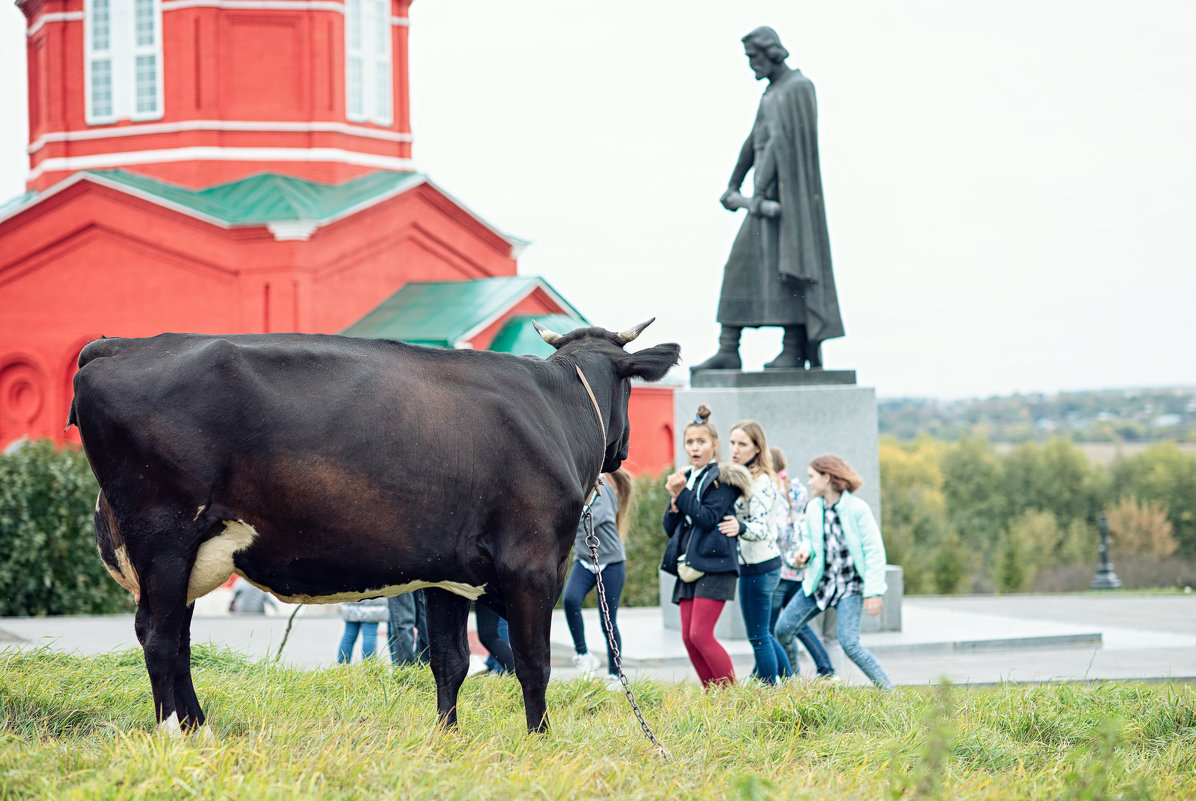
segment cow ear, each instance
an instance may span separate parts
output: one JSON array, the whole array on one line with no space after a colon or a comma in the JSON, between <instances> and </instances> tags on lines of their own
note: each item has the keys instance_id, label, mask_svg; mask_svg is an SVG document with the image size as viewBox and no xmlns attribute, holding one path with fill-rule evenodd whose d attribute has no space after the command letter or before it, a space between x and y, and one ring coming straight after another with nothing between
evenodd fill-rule
<instances>
[{"instance_id":1,"label":"cow ear","mask_svg":"<svg viewBox=\"0 0 1196 801\"><path fill-rule=\"evenodd\" d=\"M620 378L636 377L653 382L663 378L671 367L678 363L680 354L680 346L675 343L666 343L625 355L617 362L617 368Z\"/></svg>"}]
</instances>

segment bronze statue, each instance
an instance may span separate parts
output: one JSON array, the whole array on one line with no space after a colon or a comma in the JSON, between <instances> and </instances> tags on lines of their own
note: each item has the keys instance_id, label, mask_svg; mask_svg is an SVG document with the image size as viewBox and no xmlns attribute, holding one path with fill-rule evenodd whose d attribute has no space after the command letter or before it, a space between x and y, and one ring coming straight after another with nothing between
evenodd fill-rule
<instances>
[{"instance_id":1,"label":"bronze statue","mask_svg":"<svg viewBox=\"0 0 1196 801\"><path fill-rule=\"evenodd\" d=\"M740 369L739 338L743 327L783 326L783 351L764 368L821 368L820 345L824 340L844 336L832 271L819 164L816 100L813 84L799 71L784 64L789 55L773 28L759 27L743 38L745 52L757 80L768 79L752 130L743 145L727 189L719 201L729 210L747 209L748 214L735 239L725 267L717 318L722 325L719 352L693 370ZM739 190L749 170L755 167L752 197L744 197Z\"/></svg>"}]
</instances>

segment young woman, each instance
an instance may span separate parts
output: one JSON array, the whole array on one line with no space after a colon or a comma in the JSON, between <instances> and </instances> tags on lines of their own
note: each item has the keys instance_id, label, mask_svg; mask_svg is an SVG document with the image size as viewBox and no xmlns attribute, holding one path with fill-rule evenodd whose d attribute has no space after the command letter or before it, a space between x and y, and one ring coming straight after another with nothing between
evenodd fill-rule
<instances>
[{"instance_id":1,"label":"young woman","mask_svg":"<svg viewBox=\"0 0 1196 801\"><path fill-rule=\"evenodd\" d=\"M622 644L616 617L626 575L625 564L626 555L623 542L632 493L631 475L621 469L615 473L604 475L604 488L591 507L593 531L598 540L598 570L596 574L586 538L584 520L579 524L573 549L574 562L563 592L563 605L566 619L575 647L574 665L584 676L596 673L600 664L597 658L588 652L581 609L585 597L601 582L609 608L610 621L615 643L621 650ZM609 688L621 688L604 616L600 614L599 619L607 646L607 682Z\"/></svg>"},{"instance_id":2,"label":"young woman","mask_svg":"<svg viewBox=\"0 0 1196 801\"><path fill-rule=\"evenodd\" d=\"M878 688L889 689L892 683L875 658L859 641L861 610L875 617L883 608L886 556L880 532L868 504L851 494L863 483L860 477L841 457L826 454L813 460L808 469L810 493L814 496L807 506L802 525L802 539L797 560L808 564L803 588L782 611L776 629L778 638L791 637L814 617L828 608L837 608L839 642L844 652Z\"/></svg>"},{"instance_id":3,"label":"young woman","mask_svg":"<svg viewBox=\"0 0 1196 801\"><path fill-rule=\"evenodd\" d=\"M711 411L703 404L693 421L684 430L684 444L690 468L670 474L665 481L671 499L663 517L663 527L669 539L660 569L678 577L671 599L680 607L682 640L704 688L734 683L735 676L731 659L714 635L714 628L726 602L734 599L737 579L737 559L735 539L727 537L718 530L718 524L732 509L737 498L750 491L750 477L743 468L728 464L722 471L717 463L718 433L709 420Z\"/></svg>"},{"instance_id":4,"label":"young woman","mask_svg":"<svg viewBox=\"0 0 1196 801\"><path fill-rule=\"evenodd\" d=\"M787 472L787 460L781 448L773 446L770 450L773 467L777 473L781 489L782 504L778 521L778 542L782 563L780 578L772 600L770 627L774 632L782 608L800 591L805 572L804 566L797 561L799 527L809 496L805 486L799 481L790 481ZM834 676L834 668L821 642L810 626L806 624L787 640L777 637L778 641L788 657L793 674L800 674L797 641L801 642L813 660L820 678Z\"/></svg>"},{"instance_id":5,"label":"young woman","mask_svg":"<svg viewBox=\"0 0 1196 801\"><path fill-rule=\"evenodd\" d=\"M774 636L770 625L772 598L780 577L782 563L777 543L777 517L782 503L765 434L760 423L746 419L732 427L729 438L731 461L748 469L752 477L750 498L736 500L733 515L725 517L718 527L726 537L738 537L740 606L747 634L755 656L754 676L772 685L792 673L788 657Z\"/></svg>"}]
</instances>

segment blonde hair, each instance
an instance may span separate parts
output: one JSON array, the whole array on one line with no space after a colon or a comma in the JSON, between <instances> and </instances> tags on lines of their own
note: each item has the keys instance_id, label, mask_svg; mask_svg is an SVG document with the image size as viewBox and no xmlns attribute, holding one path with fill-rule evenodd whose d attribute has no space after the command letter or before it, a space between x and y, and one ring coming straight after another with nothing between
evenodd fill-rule
<instances>
[{"instance_id":1,"label":"blonde hair","mask_svg":"<svg viewBox=\"0 0 1196 801\"><path fill-rule=\"evenodd\" d=\"M832 488L837 492L850 491L854 493L864 484L863 479L846 461L836 454L826 454L813 459L809 464L810 468L829 477Z\"/></svg>"},{"instance_id":2,"label":"blonde hair","mask_svg":"<svg viewBox=\"0 0 1196 801\"><path fill-rule=\"evenodd\" d=\"M626 540L627 530L627 524L633 507L634 487L630 474L624 468L620 468L614 472L604 474L606 480L610 485L615 494L617 502L616 521L616 528L622 540Z\"/></svg>"}]
</instances>

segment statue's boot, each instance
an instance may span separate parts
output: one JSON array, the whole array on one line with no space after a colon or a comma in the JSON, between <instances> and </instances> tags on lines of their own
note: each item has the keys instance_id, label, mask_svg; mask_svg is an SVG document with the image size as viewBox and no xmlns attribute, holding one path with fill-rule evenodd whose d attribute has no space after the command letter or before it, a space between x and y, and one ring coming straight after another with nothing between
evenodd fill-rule
<instances>
[{"instance_id":1,"label":"statue's boot","mask_svg":"<svg viewBox=\"0 0 1196 801\"><path fill-rule=\"evenodd\" d=\"M806 326L784 326L782 352L773 360L764 365L764 369L803 369L807 360L807 350Z\"/></svg>"},{"instance_id":2,"label":"statue's boot","mask_svg":"<svg viewBox=\"0 0 1196 801\"><path fill-rule=\"evenodd\" d=\"M808 340L806 346L806 351L810 369L821 369L823 366L821 355L821 342Z\"/></svg>"},{"instance_id":3,"label":"statue's boot","mask_svg":"<svg viewBox=\"0 0 1196 801\"><path fill-rule=\"evenodd\" d=\"M741 327L723 325L721 330L719 341L719 351L714 355L691 369L695 371L702 370L740 370L742 366L739 350Z\"/></svg>"}]
</instances>

